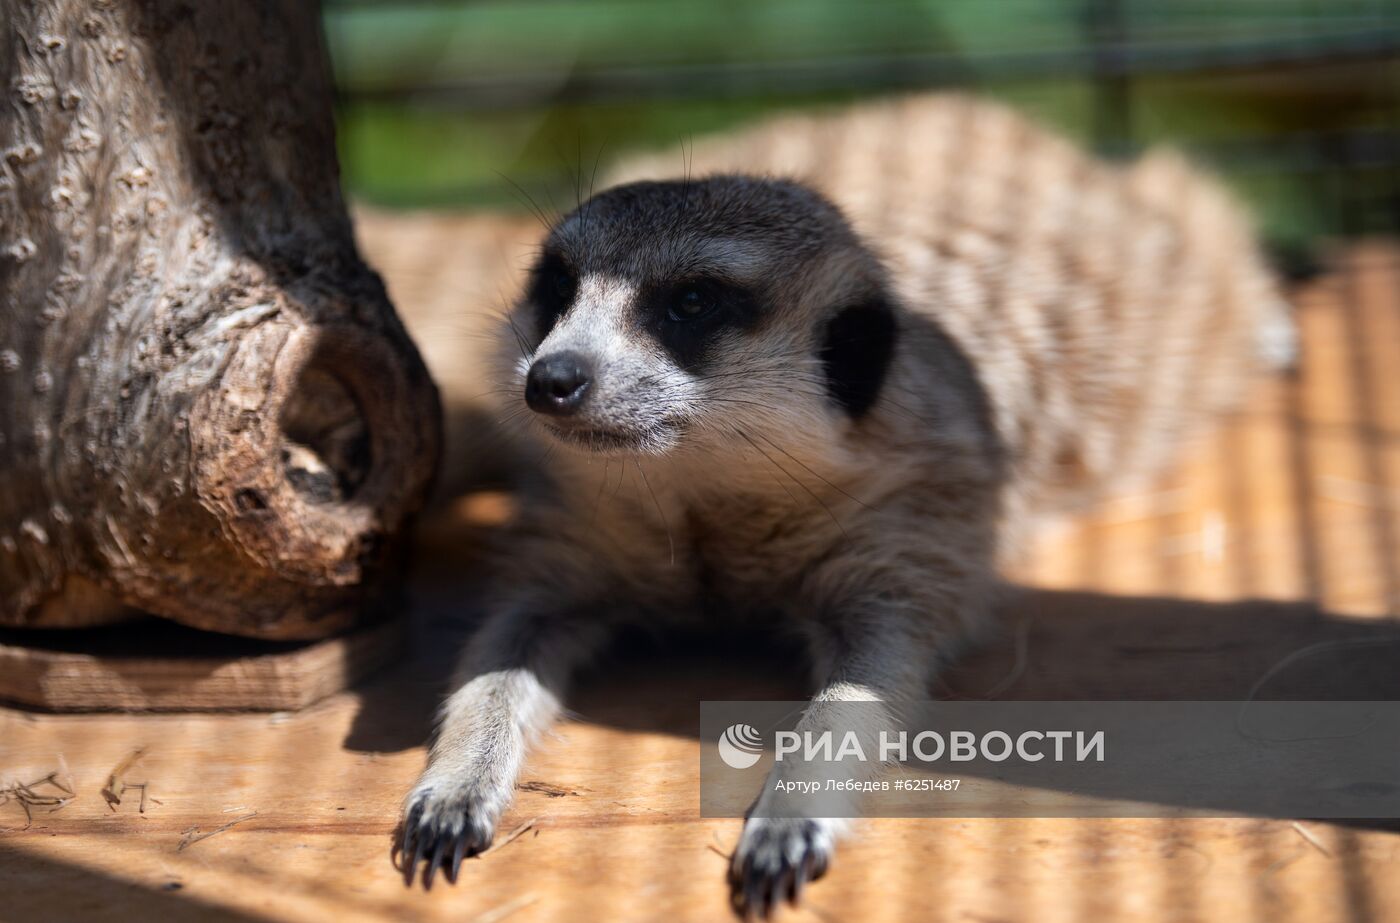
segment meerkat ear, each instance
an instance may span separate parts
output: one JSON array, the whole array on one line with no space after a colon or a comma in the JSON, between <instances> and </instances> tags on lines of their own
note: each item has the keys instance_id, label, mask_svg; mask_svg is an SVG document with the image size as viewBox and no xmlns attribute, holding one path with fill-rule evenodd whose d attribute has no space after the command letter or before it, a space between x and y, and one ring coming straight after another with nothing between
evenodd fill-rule
<instances>
[{"instance_id":1,"label":"meerkat ear","mask_svg":"<svg viewBox=\"0 0 1400 923\"><path fill-rule=\"evenodd\" d=\"M844 308L828 322L819 355L824 367L828 393L853 419L858 419L869 410L877 398L893 355L897 331L895 312L885 297L877 295L869 300Z\"/></svg>"}]
</instances>

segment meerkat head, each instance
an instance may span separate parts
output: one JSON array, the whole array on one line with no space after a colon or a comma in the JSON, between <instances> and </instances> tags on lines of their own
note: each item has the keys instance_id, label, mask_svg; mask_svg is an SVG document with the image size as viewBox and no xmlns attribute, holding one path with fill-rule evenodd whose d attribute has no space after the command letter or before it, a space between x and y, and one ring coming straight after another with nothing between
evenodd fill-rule
<instances>
[{"instance_id":1,"label":"meerkat head","mask_svg":"<svg viewBox=\"0 0 1400 923\"><path fill-rule=\"evenodd\" d=\"M704 180L630 184L604 191L561 220L550 232L530 275L527 291L512 318L511 347L521 347L512 371L532 415L551 435L576 448L612 455L663 455L686 445L741 448L757 439L831 441L835 430L863 417L878 397L896 338L896 315L886 295L882 272L835 206L815 192L794 182L722 175Z\"/></svg>"}]
</instances>

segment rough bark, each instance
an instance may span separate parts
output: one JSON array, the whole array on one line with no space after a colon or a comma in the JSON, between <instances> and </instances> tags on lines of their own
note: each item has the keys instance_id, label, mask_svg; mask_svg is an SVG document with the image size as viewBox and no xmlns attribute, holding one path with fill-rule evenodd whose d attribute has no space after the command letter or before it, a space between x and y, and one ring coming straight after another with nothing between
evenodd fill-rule
<instances>
[{"instance_id":1,"label":"rough bark","mask_svg":"<svg viewBox=\"0 0 1400 923\"><path fill-rule=\"evenodd\" d=\"M350 624L372 606L391 577L394 537L422 499L438 453L441 420L436 393L377 276L360 261L339 188L328 78L316 4L299 1L178 2L129 0L0 0L0 426L0 625L65 625L106 618L125 605L223 632L281 638L322 636Z\"/></svg>"}]
</instances>

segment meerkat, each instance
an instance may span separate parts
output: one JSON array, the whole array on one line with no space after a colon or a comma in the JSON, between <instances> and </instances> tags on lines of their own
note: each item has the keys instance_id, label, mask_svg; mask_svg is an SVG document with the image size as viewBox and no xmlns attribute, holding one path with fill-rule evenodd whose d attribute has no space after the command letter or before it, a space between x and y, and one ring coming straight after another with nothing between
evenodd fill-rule
<instances>
[{"instance_id":1,"label":"meerkat","mask_svg":"<svg viewBox=\"0 0 1400 923\"><path fill-rule=\"evenodd\" d=\"M550 229L502 335L502 376L538 437L551 443L545 491L521 512L488 614L463 653L422 777L406 798L399 849L409 883L422 863L427 886L440 866L454 882L462 859L488 847L531 741L555 719L571 674L626 623L749 621L794 629L809 645L816 694L798 729L822 732L825 702L870 701L891 718L901 703L927 698L930 679L986 630L1001 566L1036 522L1153 475L1211 415L1235 402L1254 368L1287 358L1291 334L1286 310L1242 212L1216 184L1167 153L1124 167L1103 163L1003 107L958 97L932 96L856 108L834 116L785 118L686 152L687 176L641 179L681 171L682 157L639 161ZM827 870L843 819L768 816L762 796L745 822L729 870L732 899L739 912L765 916Z\"/></svg>"}]
</instances>

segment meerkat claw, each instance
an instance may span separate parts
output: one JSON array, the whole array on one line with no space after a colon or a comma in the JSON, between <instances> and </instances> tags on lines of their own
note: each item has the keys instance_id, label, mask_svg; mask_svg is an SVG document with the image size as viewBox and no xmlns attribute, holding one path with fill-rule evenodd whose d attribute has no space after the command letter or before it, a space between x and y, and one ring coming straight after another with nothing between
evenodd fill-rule
<instances>
[{"instance_id":1,"label":"meerkat claw","mask_svg":"<svg viewBox=\"0 0 1400 923\"><path fill-rule=\"evenodd\" d=\"M830 838L816 821L808 819L773 819L757 818L749 821L730 866L729 879L733 909L744 919L767 919L784 900L796 906L800 901L805 884L824 875L828 867L831 850Z\"/></svg>"},{"instance_id":2,"label":"meerkat claw","mask_svg":"<svg viewBox=\"0 0 1400 923\"><path fill-rule=\"evenodd\" d=\"M396 850L402 858L402 869L406 886L412 886L422 860L422 881L425 890L430 890L439 867L451 885L456 883L463 858L479 855L491 844L494 828L467 804L434 806L434 792L426 791L415 800L405 816L401 840L396 845Z\"/></svg>"}]
</instances>

